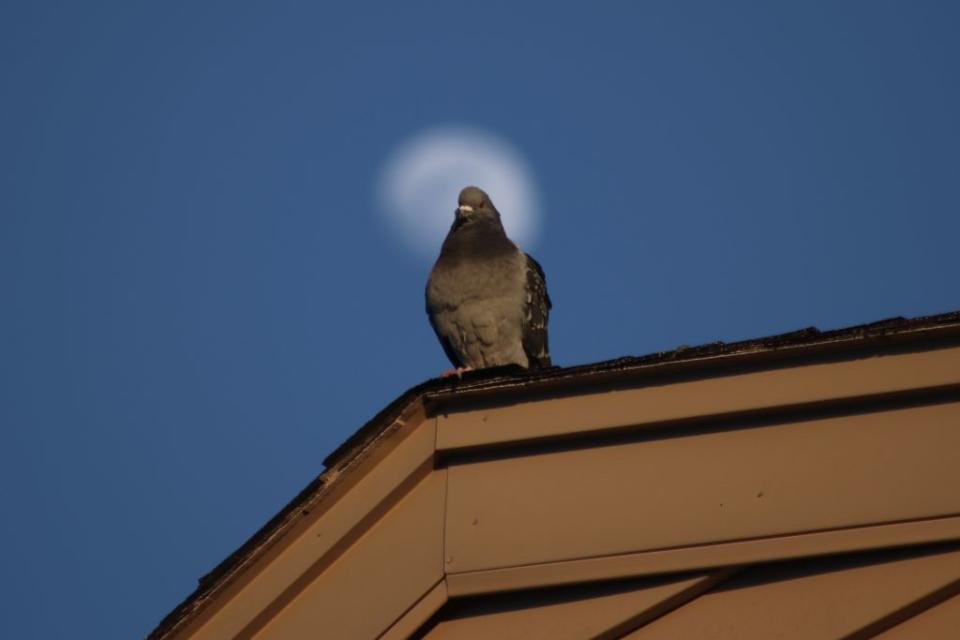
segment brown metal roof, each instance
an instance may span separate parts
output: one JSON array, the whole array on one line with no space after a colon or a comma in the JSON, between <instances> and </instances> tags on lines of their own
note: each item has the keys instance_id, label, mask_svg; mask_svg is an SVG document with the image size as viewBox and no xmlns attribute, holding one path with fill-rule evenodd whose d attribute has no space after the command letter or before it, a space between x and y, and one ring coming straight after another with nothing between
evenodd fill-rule
<instances>
[{"instance_id":1,"label":"brown metal roof","mask_svg":"<svg viewBox=\"0 0 960 640\"><path fill-rule=\"evenodd\" d=\"M636 383L637 377L707 376L718 367L748 368L762 362L764 367L793 364L802 359L829 358L882 345L887 349L918 342L960 342L960 311L946 314L909 319L898 318L832 331L822 331L812 328L759 339L732 343L719 342L636 357L627 357L586 365L550 369L531 373L514 368L503 368L467 373L460 379L433 379L412 388L392 402L349 438L324 461L326 469L243 545L201 579L197 589L181 604L165 617L149 637L164 638L198 611L227 583L256 557L267 549L295 524L299 516L317 507L336 486L349 476L352 469L409 414L419 412L440 413L451 407L469 406L476 403L510 404L520 397L524 399L576 394L581 388L602 386L611 389Z\"/></svg>"},{"instance_id":2,"label":"brown metal roof","mask_svg":"<svg viewBox=\"0 0 960 640\"><path fill-rule=\"evenodd\" d=\"M745 638L871 638L888 631L901 638L956 638L957 625L946 618L960 608L960 546L955 542L763 563L700 574L674 574L451 599L409 637L421 640L470 640L476 638L578 640L585 638L626 638L632 640L672 638L703 638L741 640Z\"/></svg>"}]
</instances>

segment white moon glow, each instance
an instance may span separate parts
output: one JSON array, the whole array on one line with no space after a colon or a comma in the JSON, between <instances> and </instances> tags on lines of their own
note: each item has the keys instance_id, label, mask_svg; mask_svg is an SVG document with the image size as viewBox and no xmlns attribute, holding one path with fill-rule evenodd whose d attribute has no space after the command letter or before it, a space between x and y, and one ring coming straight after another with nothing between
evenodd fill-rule
<instances>
[{"instance_id":1,"label":"white moon glow","mask_svg":"<svg viewBox=\"0 0 960 640\"><path fill-rule=\"evenodd\" d=\"M378 194L381 209L386 213L398 236L411 250L424 257L436 256L453 219L459 191L465 186L474 185L485 190L500 212L507 235L526 250L535 239L539 226L539 213L535 183L526 163L515 147L497 136L477 129L461 127L439 127L425 131L402 143L390 156L381 175Z\"/></svg>"}]
</instances>

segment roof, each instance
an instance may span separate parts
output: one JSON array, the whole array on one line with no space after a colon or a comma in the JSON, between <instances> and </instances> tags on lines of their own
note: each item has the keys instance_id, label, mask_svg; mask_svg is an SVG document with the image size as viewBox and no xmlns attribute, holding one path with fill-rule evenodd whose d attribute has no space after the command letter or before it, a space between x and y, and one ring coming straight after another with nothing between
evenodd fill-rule
<instances>
[{"instance_id":1,"label":"roof","mask_svg":"<svg viewBox=\"0 0 960 640\"><path fill-rule=\"evenodd\" d=\"M931 345L960 343L960 312L908 319L898 318L831 331L813 328L752 340L730 343L721 342L571 367L558 367L532 372L510 367L465 373L462 378L437 378L413 387L384 408L325 459L325 470L245 543L200 580L197 589L163 619L149 638L167 638L184 626L240 574L299 524L297 523L336 492L341 485L348 486L352 475L364 460L374 455L378 444L415 417L488 406L509 406L521 401L575 395L586 389L612 390L679 379L695 379L713 376L720 370L787 367L802 362L854 357L859 351L868 356L875 349L915 348L918 342ZM470 439L450 444L450 453L487 445Z\"/></svg>"}]
</instances>

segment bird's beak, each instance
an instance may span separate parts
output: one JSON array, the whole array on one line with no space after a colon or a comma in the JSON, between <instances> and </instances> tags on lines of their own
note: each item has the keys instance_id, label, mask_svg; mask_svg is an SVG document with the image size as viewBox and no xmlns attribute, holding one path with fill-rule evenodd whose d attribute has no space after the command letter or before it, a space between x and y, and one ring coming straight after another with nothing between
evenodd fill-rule
<instances>
[{"instance_id":1,"label":"bird's beak","mask_svg":"<svg viewBox=\"0 0 960 640\"><path fill-rule=\"evenodd\" d=\"M460 205L457 210L459 214L465 215L474 212L474 207L467 205Z\"/></svg>"}]
</instances>

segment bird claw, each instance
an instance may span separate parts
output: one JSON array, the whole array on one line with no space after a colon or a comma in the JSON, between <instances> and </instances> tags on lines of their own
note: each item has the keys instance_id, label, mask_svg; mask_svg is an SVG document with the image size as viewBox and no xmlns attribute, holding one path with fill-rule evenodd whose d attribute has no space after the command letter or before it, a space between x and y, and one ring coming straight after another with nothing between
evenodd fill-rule
<instances>
[{"instance_id":1,"label":"bird claw","mask_svg":"<svg viewBox=\"0 0 960 640\"><path fill-rule=\"evenodd\" d=\"M441 373L441 377L445 378L450 377L456 375L458 379L462 379L463 372L472 371L474 367L457 367L457 368L444 371Z\"/></svg>"}]
</instances>

